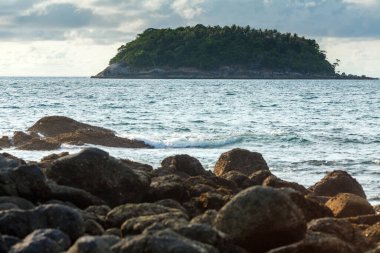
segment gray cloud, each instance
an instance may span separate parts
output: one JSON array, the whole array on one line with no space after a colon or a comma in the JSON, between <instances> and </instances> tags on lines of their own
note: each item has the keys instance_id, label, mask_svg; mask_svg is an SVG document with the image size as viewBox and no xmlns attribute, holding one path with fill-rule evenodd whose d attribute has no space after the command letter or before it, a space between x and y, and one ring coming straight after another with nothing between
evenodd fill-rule
<instances>
[{"instance_id":1,"label":"gray cloud","mask_svg":"<svg viewBox=\"0 0 380 253\"><path fill-rule=\"evenodd\" d=\"M166 27L174 27L201 23L207 25L228 25L235 24L265 29L276 29L282 32L290 32L312 37L380 37L380 1L326 0L169 0L84 0L83 2L70 0L47 4L42 8L34 8L44 0L27 1L20 0L0 1L0 24L2 28L0 32L0 38L12 40L68 40L78 38L84 38L91 39L97 43L124 42L131 39L138 33L149 27L161 28Z\"/></svg>"}]
</instances>

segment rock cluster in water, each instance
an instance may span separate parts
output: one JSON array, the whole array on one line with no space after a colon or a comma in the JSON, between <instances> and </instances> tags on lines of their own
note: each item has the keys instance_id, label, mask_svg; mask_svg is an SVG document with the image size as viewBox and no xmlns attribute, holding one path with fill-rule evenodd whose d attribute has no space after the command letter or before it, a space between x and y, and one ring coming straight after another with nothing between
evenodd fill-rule
<instances>
[{"instance_id":1,"label":"rock cluster in water","mask_svg":"<svg viewBox=\"0 0 380 253\"><path fill-rule=\"evenodd\" d=\"M209 252L244 253L293 253L306 252L343 253L380 253L380 216L368 202L360 184L345 171L333 171L308 189L296 183L285 181L272 174L261 154L240 149L234 149L222 154L215 166L214 172L205 170L196 158L186 155L177 155L165 158L157 170L148 165L112 157L105 151L93 147L71 155L64 153L51 155L38 162L27 162L6 153L0 154L0 252L79 253L131 253L138 252L205 253Z\"/></svg>"},{"instance_id":2,"label":"rock cluster in water","mask_svg":"<svg viewBox=\"0 0 380 253\"><path fill-rule=\"evenodd\" d=\"M148 148L152 147L142 142L144 141L133 140L116 136L112 130L81 123L70 118L62 116L47 116L39 120L25 132L19 131L15 131L12 137L4 136L0 138L0 148L4 148L15 147L21 150L54 150L59 148L63 144L81 145L86 144L93 144L111 147L132 148Z\"/></svg>"}]
</instances>

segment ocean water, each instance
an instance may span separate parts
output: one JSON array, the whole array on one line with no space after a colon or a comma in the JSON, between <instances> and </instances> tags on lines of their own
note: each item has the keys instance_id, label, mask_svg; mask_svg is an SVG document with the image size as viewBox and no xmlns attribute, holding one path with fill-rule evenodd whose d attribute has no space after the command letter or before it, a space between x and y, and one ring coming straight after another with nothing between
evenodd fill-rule
<instances>
[{"instance_id":1,"label":"ocean water","mask_svg":"<svg viewBox=\"0 0 380 253\"><path fill-rule=\"evenodd\" d=\"M380 204L380 81L339 80L335 81L329 80L109 80L82 78L10 78L2 77L0 81L0 135L10 135L16 130L25 130L40 118L49 115L61 115L70 117L79 121L115 130L118 135L142 140L154 146L154 149L127 149L100 147L116 157L126 158L150 164L156 168L165 157L175 154L189 154L199 159L205 168L212 170L215 163L221 153L236 147L244 148L262 153L273 173L283 179L297 182L309 187L319 180L329 171L340 169L348 171L362 184L371 202L375 204ZM12 149L5 149L0 152L7 152L27 160L38 160L51 152L23 151ZM66 145L56 152L67 151L71 153L79 151L82 147L70 146Z\"/></svg>"}]
</instances>

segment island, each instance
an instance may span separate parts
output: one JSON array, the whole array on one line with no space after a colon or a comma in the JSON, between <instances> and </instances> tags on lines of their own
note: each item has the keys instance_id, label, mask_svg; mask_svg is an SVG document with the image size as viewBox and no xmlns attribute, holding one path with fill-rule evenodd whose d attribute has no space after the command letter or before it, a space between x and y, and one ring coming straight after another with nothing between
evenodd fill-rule
<instances>
[{"instance_id":1,"label":"island","mask_svg":"<svg viewBox=\"0 0 380 253\"><path fill-rule=\"evenodd\" d=\"M322 50L315 40L288 33L281 33L276 30L268 30L254 29L249 26L243 27L234 25L230 26L206 26L199 24L192 27L185 27L161 29L150 28L139 34L136 39L121 46L116 54L110 61L108 67L92 78L128 78L209 79L373 79L368 77L342 74L337 73L336 68L339 64L339 60L331 64L326 58L326 52Z\"/></svg>"}]
</instances>

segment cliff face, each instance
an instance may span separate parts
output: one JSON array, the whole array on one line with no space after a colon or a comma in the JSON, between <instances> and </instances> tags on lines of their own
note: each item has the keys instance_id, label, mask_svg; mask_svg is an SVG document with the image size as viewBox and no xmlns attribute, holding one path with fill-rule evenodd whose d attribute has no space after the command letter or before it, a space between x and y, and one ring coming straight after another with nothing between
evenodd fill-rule
<instances>
[{"instance_id":1,"label":"cliff face","mask_svg":"<svg viewBox=\"0 0 380 253\"><path fill-rule=\"evenodd\" d=\"M252 69L235 66L227 66L221 67L215 70L202 70L195 68L187 68L183 67L179 68L141 68L128 66L126 63L121 62L119 63L113 63L92 78L104 78L147 79L223 79L331 79L340 78L340 76L323 74L305 74L294 72L282 72L267 70L262 70Z\"/></svg>"}]
</instances>

